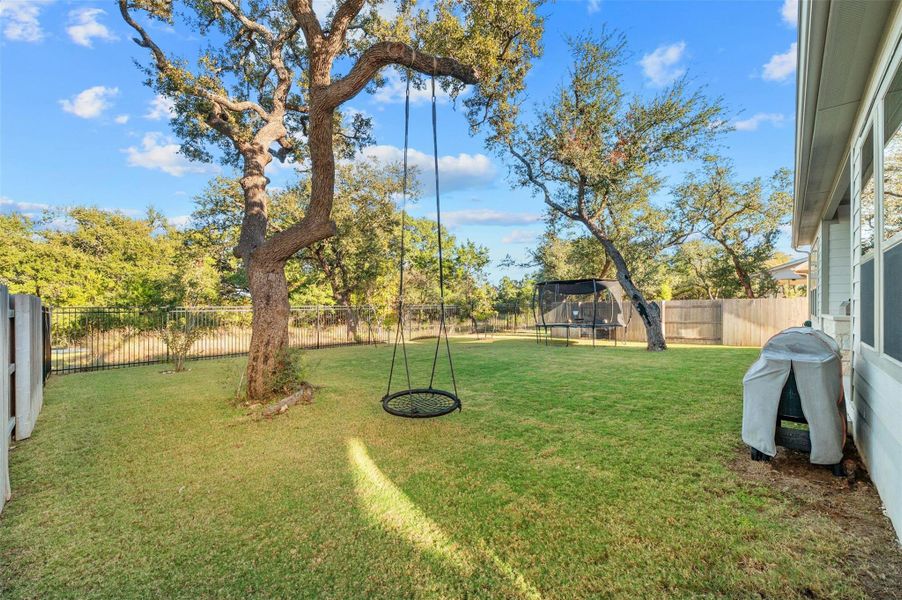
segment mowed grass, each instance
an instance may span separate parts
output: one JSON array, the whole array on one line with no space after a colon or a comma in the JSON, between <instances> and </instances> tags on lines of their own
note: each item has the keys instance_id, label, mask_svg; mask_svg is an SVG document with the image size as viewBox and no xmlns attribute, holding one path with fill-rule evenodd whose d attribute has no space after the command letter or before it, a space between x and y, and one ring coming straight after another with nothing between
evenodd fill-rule
<instances>
[{"instance_id":1,"label":"mowed grass","mask_svg":"<svg viewBox=\"0 0 902 600\"><path fill-rule=\"evenodd\" d=\"M800 512L780 492L744 481L730 467L739 447L742 375L758 353L755 349L680 347L652 355L639 347L543 347L525 340L455 341L454 345L463 411L433 421L392 418L380 409L391 348L362 347L310 352L312 382L322 386L314 402L271 420L253 420L234 401L244 360L193 361L187 374L163 374L161 365L51 378L46 391L46 404L33 438L17 444L11 455L14 497L0 516L0 595L4 598L102 597L117 598L418 598L857 597L856 580L842 572L841 539L829 522ZM412 346L413 369L421 384L427 375L433 345L425 341Z\"/></svg>"}]
</instances>

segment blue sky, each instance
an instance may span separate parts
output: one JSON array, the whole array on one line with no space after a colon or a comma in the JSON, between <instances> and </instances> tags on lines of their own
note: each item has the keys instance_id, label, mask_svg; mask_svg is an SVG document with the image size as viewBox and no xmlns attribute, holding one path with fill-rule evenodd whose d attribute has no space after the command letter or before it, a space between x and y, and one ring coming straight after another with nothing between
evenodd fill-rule
<instances>
[{"instance_id":1,"label":"blue sky","mask_svg":"<svg viewBox=\"0 0 902 600\"><path fill-rule=\"evenodd\" d=\"M134 43L113 2L46 0L0 0L0 212L38 213L43 207L88 204L139 214L150 204L180 224L192 210L192 199L216 173L231 174L227 168L189 162L177 153L178 145L168 126L167 108L143 82L133 58L146 62L147 56ZM723 152L734 160L740 177L770 176L778 167L793 167L796 26L794 0L723 2L564 0L541 9L547 17L543 56L534 67L527 80L529 101L543 101L567 74L566 35L609 26L626 34L631 58L625 67L625 89L634 94L652 94L684 72L711 95L723 97L737 130L725 136ZM508 254L521 261L542 229L543 204L528 190L511 186L505 163L485 150L482 137L470 137L463 114L446 101L439 106L439 150L443 187L443 218L455 235L487 245L496 264ZM377 95L355 97L350 106L374 117L377 145L367 153L386 160L399 156L403 138L403 84L394 78ZM413 163L431 166L431 135L428 98L422 96L413 104L411 142ZM152 32L160 45L176 53L191 53L199 43L189 32L158 27ZM269 174L274 185L284 185L294 176L290 168L274 168ZM435 214L428 194L412 212L427 216ZM519 269L503 269L493 264L491 277L522 274ZM675 185L685 165L665 170Z\"/></svg>"}]
</instances>

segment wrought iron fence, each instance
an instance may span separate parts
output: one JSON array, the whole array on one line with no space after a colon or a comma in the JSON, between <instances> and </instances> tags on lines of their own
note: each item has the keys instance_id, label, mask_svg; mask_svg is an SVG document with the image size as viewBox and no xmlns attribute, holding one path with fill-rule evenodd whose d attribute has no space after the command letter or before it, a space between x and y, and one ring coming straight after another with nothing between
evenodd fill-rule
<instances>
[{"instance_id":1,"label":"wrought iron fence","mask_svg":"<svg viewBox=\"0 0 902 600\"><path fill-rule=\"evenodd\" d=\"M187 359L215 358L247 354L250 345L252 314L251 307L207 306L203 307L68 307L52 308L50 312L51 349L50 356L53 372L66 373L169 362L173 357L177 338L187 345ZM291 347L308 349L350 345L386 343L392 341L398 321L395 309L370 306L298 306L291 308L289 324L289 343ZM531 312L515 307L503 307L489 318L475 321L463 317L456 306L446 306L446 321L452 335L486 335L492 332L532 328ZM433 337L438 333L439 305L407 305L405 309L405 333L409 339Z\"/></svg>"}]
</instances>

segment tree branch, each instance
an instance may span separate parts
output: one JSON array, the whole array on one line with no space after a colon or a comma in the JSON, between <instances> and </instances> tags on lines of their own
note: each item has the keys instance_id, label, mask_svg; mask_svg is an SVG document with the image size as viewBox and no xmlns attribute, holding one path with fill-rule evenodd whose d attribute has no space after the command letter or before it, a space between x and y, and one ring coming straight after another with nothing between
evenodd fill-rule
<instances>
[{"instance_id":1,"label":"tree branch","mask_svg":"<svg viewBox=\"0 0 902 600\"><path fill-rule=\"evenodd\" d=\"M364 51L346 76L333 82L323 90L324 100L327 106L334 108L358 94L371 80L381 68L392 64L405 66L423 74L452 77L466 84L476 84L479 80L479 74L474 68L449 57L438 57L417 51L402 42L377 42Z\"/></svg>"},{"instance_id":2,"label":"tree branch","mask_svg":"<svg viewBox=\"0 0 902 600\"><path fill-rule=\"evenodd\" d=\"M289 9L304 34L308 47L312 49L317 49L323 38L323 32L319 22L311 4L310 0L289 0Z\"/></svg>"},{"instance_id":3,"label":"tree branch","mask_svg":"<svg viewBox=\"0 0 902 600\"><path fill-rule=\"evenodd\" d=\"M174 66L165 54L147 33L145 29L134 20L129 12L127 0L119 0L120 13L127 24L135 30L139 37L133 39L139 46L151 50L158 72L171 80L184 79L180 75L178 68ZM196 97L205 99L225 109L235 112L244 112L251 111L255 112L263 118L268 119L269 115L259 104L249 101L236 101L223 94L218 94L198 87L192 83L188 82L184 84L187 92Z\"/></svg>"},{"instance_id":4,"label":"tree branch","mask_svg":"<svg viewBox=\"0 0 902 600\"><path fill-rule=\"evenodd\" d=\"M230 13L247 29L261 35L270 45L273 41L273 34L267 27L260 23L249 18L230 0L210 0L213 4L222 8Z\"/></svg>"},{"instance_id":5,"label":"tree branch","mask_svg":"<svg viewBox=\"0 0 902 600\"><path fill-rule=\"evenodd\" d=\"M508 144L508 148L512 155L522 163L526 172L527 179L544 193L544 202L553 209L572 220L579 221L579 216L567 210L553 199L545 183L536 177L531 164L525 157L514 149L512 144Z\"/></svg>"},{"instance_id":6,"label":"tree branch","mask_svg":"<svg viewBox=\"0 0 902 600\"><path fill-rule=\"evenodd\" d=\"M339 5L332 20L329 33L327 37L327 51L330 57L334 58L340 52L347 30L354 18L358 15L364 4L364 0L346 0Z\"/></svg>"}]
</instances>

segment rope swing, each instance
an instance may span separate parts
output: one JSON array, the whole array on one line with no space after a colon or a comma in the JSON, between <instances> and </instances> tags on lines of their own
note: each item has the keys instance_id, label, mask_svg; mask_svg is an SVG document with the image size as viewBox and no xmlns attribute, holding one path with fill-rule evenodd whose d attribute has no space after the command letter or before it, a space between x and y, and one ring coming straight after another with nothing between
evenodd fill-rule
<instances>
[{"instance_id":1,"label":"rope swing","mask_svg":"<svg viewBox=\"0 0 902 600\"><path fill-rule=\"evenodd\" d=\"M438 164L436 94L435 89L435 60L431 82L431 99L437 234L440 300L439 332L437 337L428 387L416 388L412 386L404 328L404 285L406 208L408 189L408 157L411 71L407 70L405 101L402 201L400 249L400 268L397 327L386 395L381 399L384 410L392 415L413 418L424 418L441 416L462 408L458 394L445 315L444 274ZM434 387L437 366L443 338L447 354L453 392ZM392 393L392 382L400 345L408 388Z\"/></svg>"}]
</instances>

